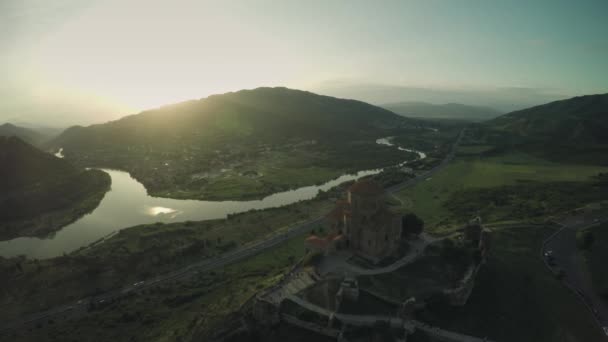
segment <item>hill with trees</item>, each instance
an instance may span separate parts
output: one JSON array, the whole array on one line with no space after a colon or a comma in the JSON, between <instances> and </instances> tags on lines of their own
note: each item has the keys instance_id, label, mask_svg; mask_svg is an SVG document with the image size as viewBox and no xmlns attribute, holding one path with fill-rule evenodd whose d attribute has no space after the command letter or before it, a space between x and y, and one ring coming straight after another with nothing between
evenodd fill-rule
<instances>
[{"instance_id":1,"label":"hill with trees","mask_svg":"<svg viewBox=\"0 0 608 342\"><path fill-rule=\"evenodd\" d=\"M478 122L492 119L502 114L502 113L494 109L487 107L467 105L457 103L439 104L434 104L423 102L401 102L397 103L387 104L381 106L400 115L407 117L426 119L445 119L460 120Z\"/></svg>"},{"instance_id":2,"label":"hill with trees","mask_svg":"<svg viewBox=\"0 0 608 342\"><path fill-rule=\"evenodd\" d=\"M178 198L217 198L227 199L256 198L278 191L328 180L343 173L390 165L404 160L404 153L375 143L376 138L392 135L399 130L414 127L413 120L401 117L389 111L360 101L340 99L287 88L258 88L253 90L244 90L166 106L125 117L116 121L85 127L72 127L55 139L48 147L56 149L62 148L67 159L81 166L104 166L126 170L145 185L149 192L155 195Z\"/></svg>"},{"instance_id":3,"label":"hill with trees","mask_svg":"<svg viewBox=\"0 0 608 342\"><path fill-rule=\"evenodd\" d=\"M73 221L96 207L110 186L110 178L106 173L96 170L85 170L77 168L66 161L39 150L16 137L0 137L0 206L0 239L7 239L19 236L43 236Z\"/></svg>"},{"instance_id":4,"label":"hill with trees","mask_svg":"<svg viewBox=\"0 0 608 342\"><path fill-rule=\"evenodd\" d=\"M501 149L509 149L516 148L531 154L552 160L564 162L597 164L608 165L608 136L606 132L608 128L608 94L581 96L553 102L506 114L492 120L485 122L470 130L470 135L476 141L493 145Z\"/></svg>"}]
</instances>

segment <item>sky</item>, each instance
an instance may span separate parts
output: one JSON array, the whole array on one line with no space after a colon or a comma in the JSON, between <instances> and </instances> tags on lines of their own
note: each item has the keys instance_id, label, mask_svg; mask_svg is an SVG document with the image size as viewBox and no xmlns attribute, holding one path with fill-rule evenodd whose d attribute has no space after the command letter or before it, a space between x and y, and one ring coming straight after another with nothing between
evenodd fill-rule
<instances>
[{"instance_id":1,"label":"sky","mask_svg":"<svg viewBox=\"0 0 608 342\"><path fill-rule=\"evenodd\" d=\"M0 0L0 74L4 76L0 86L0 120L54 126L102 122L161 105L247 88L263 86L284 86L343 97L355 98L377 104L402 101L459 102L492 106L505 111L576 95L608 92L608 1L517 0L507 1L460 0L390 1L309 1L229 0L222 1L156 0Z\"/></svg>"}]
</instances>

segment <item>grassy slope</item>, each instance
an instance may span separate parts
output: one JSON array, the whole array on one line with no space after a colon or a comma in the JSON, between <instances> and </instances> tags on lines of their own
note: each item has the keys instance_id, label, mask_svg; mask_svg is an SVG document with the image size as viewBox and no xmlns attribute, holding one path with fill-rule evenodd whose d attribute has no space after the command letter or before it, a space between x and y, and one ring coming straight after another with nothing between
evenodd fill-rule
<instances>
[{"instance_id":1,"label":"grassy slope","mask_svg":"<svg viewBox=\"0 0 608 342\"><path fill-rule=\"evenodd\" d=\"M188 340L194 337L198 340L206 340L205 336L225 317L238 309L259 290L275 283L290 267L292 263L305 254L301 236L297 237L284 244L244 261L234 264L216 272L201 274L188 281L182 283L163 285L115 302L78 321L77 325L67 323L46 325L25 336L11 336L12 341L133 341L173 341Z\"/></svg>"},{"instance_id":2,"label":"grassy slope","mask_svg":"<svg viewBox=\"0 0 608 342\"><path fill-rule=\"evenodd\" d=\"M529 156L521 153L514 152L509 154L497 157L458 157L440 173L435 175L430 179L422 182L414 187L403 190L396 195L410 205L410 209L424 219L428 228L432 231L438 232L447 228L452 224L458 224L463 222L454 222L445 203L455 193L459 191L481 188L491 188L504 185L513 185L523 180L549 182L566 181L585 181L601 172L606 172L608 168L599 166L558 164Z\"/></svg>"},{"instance_id":3,"label":"grassy slope","mask_svg":"<svg viewBox=\"0 0 608 342\"><path fill-rule=\"evenodd\" d=\"M83 170L75 167L66 161L37 149L15 137L0 137L0 197L0 238L7 239L19 236L44 236L75 220L95 208L110 187L111 179L106 173L96 170Z\"/></svg>"},{"instance_id":4,"label":"grassy slope","mask_svg":"<svg viewBox=\"0 0 608 342\"><path fill-rule=\"evenodd\" d=\"M298 203L290 206L262 211L254 211L231 216L226 220L143 225L122 230L110 239L89 249L74 252L69 255L40 261L24 260L15 265L16 260L6 260L0 264L0 287L6 286L7 290L0 294L1 318L15 317L28 312L36 311L88 296L99 291L106 291L122 285L147 279L157 274L162 274L191 263L243 245L285 229L298 222L315 217L329 209L330 203L324 200L317 200Z\"/></svg>"},{"instance_id":5,"label":"grassy slope","mask_svg":"<svg viewBox=\"0 0 608 342\"><path fill-rule=\"evenodd\" d=\"M532 154L549 159L567 163L579 163L608 165L608 140L605 132L608 127L608 94L581 96L545 104L509 113L492 120L483 123L485 138L499 145L516 145Z\"/></svg>"},{"instance_id":6,"label":"grassy slope","mask_svg":"<svg viewBox=\"0 0 608 342\"><path fill-rule=\"evenodd\" d=\"M479 336L485 336L498 341L544 342L558 342L563 341L576 342L601 341L601 332L595 325L591 315L572 293L553 277L543 264L539 252L542 241L555 230L551 228L524 228L494 229L493 248L487 264L481 270L469 302L463 307L452 307L439 303L432 304L427 311L420 315L422 319L442 327Z\"/></svg>"}]
</instances>

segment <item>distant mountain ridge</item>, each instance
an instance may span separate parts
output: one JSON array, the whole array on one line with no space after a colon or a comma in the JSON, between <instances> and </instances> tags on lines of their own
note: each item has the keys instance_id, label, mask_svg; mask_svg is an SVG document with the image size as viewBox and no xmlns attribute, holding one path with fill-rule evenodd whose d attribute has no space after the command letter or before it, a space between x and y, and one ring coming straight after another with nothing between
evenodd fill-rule
<instances>
[{"instance_id":1,"label":"distant mountain ridge","mask_svg":"<svg viewBox=\"0 0 608 342\"><path fill-rule=\"evenodd\" d=\"M249 136L256 133L256 139L268 139L272 140L288 138L294 135L301 137L317 138L326 136L326 132L339 133L350 133L354 130L364 132L368 129L389 127L406 121L388 110L355 100L347 100L315 94L308 92L279 87L277 88L260 88L210 96L199 100L193 100L165 106L125 117L118 120L86 127L78 126L72 127L56 138L52 145L56 146L64 144L69 148L69 142L81 132L87 133L77 138L84 140L96 139L98 135L111 134L116 138L119 131L124 134L123 139L134 140L152 137L157 138L163 134L189 134L194 132L207 138L219 138L223 135Z\"/></svg>"},{"instance_id":2,"label":"distant mountain ridge","mask_svg":"<svg viewBox=\"0 0 608 342\"><path fill-rule=\"evenodd\" d=\"M509 113L489 121L485 125L493 129L510 133L528 142L541 141L560 144L567 143L585 143L608 144L608 94L579 96L565 100L556 101L522 110Z\"/></svg>"},{"instance_id":3,"label":"distant mountain ridge","mask_svg":"<svg viewBox=\"0 0 608 342\"><path fill-rule=\"evenodd\" d=\"M4 137L15 136L29 143L29 144L38 145L45 141L46 137L42 134L34 130L14 125L10 123L7 123L0 125L0 137Z\"/></svg>"},{"instance_id":4,"label":"distant mountain ridge","mask_svg":"<svg viewBox=\"0 0 608 342\"><path fill-rule=\"evenodd\" d=\"M476 122L488 120L497 117L503 113L491 108L479 106L474 106L456 103L438 104L434 104L423 102L400 102L382 105L382 107L392 111L400 115L407 117L426 119L454 119L472 121Z\"/></svg>"}]
</instances>

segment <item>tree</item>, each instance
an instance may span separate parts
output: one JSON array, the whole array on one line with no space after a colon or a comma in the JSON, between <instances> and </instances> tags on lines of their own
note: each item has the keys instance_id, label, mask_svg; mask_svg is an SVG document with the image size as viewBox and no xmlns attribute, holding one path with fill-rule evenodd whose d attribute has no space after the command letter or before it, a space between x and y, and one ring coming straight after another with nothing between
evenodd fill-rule
<instances>
[{"instance_id":1,"label":"tree","mask_svg":"<svg viewBox=\"0 0 608 342\"><path fill-rule=\"evenodd\" d=\"M402 216L402 237L406 237L408 235L414 235L418 236L423 232L424 226L424 221L416 215L412 213Z\"/></svg>"}]
</instances>

